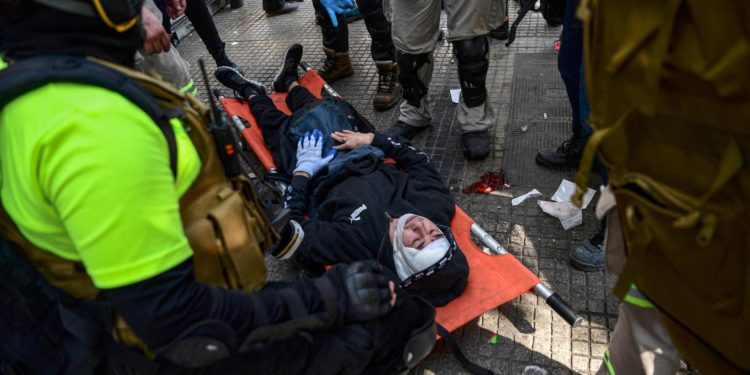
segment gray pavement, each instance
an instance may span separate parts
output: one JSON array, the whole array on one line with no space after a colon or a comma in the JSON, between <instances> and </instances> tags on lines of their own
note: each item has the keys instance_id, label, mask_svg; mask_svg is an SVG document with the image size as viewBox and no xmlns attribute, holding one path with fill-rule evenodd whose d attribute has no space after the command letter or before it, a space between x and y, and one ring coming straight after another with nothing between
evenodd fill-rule
<instances>
[{"instance_id":1,"label":"gray pavement","mask_svg":"<svg viewBox=\"0 0 750 375\"><path fill-rule=\"evenodd\" d=\"M519 28L516 42L508 49L502 42L491 39L490 67L487 79L488 94L497 116L492 154L483 162L466 162L462 155L454 105L447 91L459 87L450 44L439 42L435 52L435 71L429 94L433 103L434 123L432 129L416 138L414 143L432 156L445 181L455 193L457 201L474 219L545 282L577 308L586 321L580 326L572 329L537 296L526 294L497 309L492 310L453 333L468 357L500 374L521 374L526 365L537 365L552 374L594 373L599 366L617 316L617 302L610 293L614 280L601 272L583 273L570 267L567 262L568 250L595 232L598 224L590 208L585 212L583 226L564 231L557 220L541 212L533 199L513 208L510 199L536 187L548 200L563 178L574 180L574 170L558 171L546 170L535 165L533 158L537 149L557 146L568 137L570 130L570 111L563 84L556 70L556 53L552 47L562 28L548 27L540 14L530 13ZM245 6L237 10L224 9L214 17L220 32L227 45L227 53L249 76L269 84L278 67L284 50L292 43L301 43L305 48L305 60L317 67L323 57L320 33L316 25L311 1L301 3L299 12L266 19L259 0L245 0ZM372 110L371 99L377 84L377 74L369 52L369 36L361 20L350 25L350 51L356 73L353 77L334 83L334 87L380 130L385 130L397 117L398 109L377 113ZM461 189L475 181L482 173L502 169L508 170L511 189L503 191L505 196L462 194ZM423 374L457 374L465 372L442 342L415 372ZM205 59L210 70L214 63L196 34L192 33L183 39L179 47L181 54L191 65L194 77L198 79L197 58ZM287 279L293 275L285 264L269 261L272 278ZM493 332L500 336L499 344L488 343ZM511 2L511 22L515 19L515 2ZM203 83L198 83L201 97L206 93Z\"/></svg>"}]
</instances>

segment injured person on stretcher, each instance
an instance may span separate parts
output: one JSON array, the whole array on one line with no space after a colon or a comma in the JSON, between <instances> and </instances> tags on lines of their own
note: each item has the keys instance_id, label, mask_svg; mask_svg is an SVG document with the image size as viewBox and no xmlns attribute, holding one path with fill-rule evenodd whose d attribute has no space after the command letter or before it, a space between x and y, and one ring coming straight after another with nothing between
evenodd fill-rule
<instances>
[{"instance_id":1,"label":"injured person on stretcher","mask_svg":"<svg viewBox=\"0 0 750 375\"><path fill-rule=\"evenodd\" d=\"M282 67L273 83L275 92L288 92L286 102L293 114L287 115L278 110L262 84L248 79L232 67L219 67L214 74L220 82L248 101L252 113L260 126L266 144L279 170L289 184L284 199L285 206L291 210L291 220L282 233L282 241L272 249L272 254L279 259L293 259L309 274L322 273L325 265L375 258L411 294L421 296L436 306L442 306L460 295L465 288L469 271L466 258L457 245L449 228L455 209L453 197L427 155L399 137L390 137L374 132L374 127L344 100L331 98L319 99L298 83L298 68L302 55L302 45L295 44L287 50ZM392 159L396 164L388 163L384 159Z\"/></svg>"}]
</instances>

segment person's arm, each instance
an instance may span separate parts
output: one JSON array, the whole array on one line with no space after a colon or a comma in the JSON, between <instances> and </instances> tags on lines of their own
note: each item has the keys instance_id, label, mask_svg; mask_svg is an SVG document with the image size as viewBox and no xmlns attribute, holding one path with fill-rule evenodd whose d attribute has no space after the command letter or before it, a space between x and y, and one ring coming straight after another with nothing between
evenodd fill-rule
<instances>
[{"instance_id":1,"label":"person's arm","mask_svg":"<svg viewBox=\"0 0 750 375\"><path fill-rule=\"evenodd\" d=\"M410 182L421 194L419 198L421 202L430 202L419 207L433 220L437 220L444 224L449 224L455 211L455 202L448 188L443 182L438 172L432 163L428 155L414 147L406 140L401 137L392 137L377 133L361 133L349 131L332 133L332 138L342 144L334 147L338 150L352 149L364 145L371 145L383 150L386 158L391 158L396 162L396 166L409 176Z\"/></svg>"},{"instance_id":2,"label":"person's arm","mask_svg":"<svg viewBox=\"0 0 750 375\"><path fill-rule=\"evenodd\" d=\"M201 346L210 352L195 351L194 356L181 356L181 349L195 349L195 340L207 340L220 354L229 355L243 350L249 341L280 339L299 330L374 318L382 314L380 294L389 287L376 265L336 267L319 279L307 280L272 291L262 291L251 294L211 287L195 281L192 266L192 251L183 232L175 180L169 166L169 155L162 133L146 114L118 94L91 87L86 105L78 104L76 108L61 107L60 117L70 120L57 126L42 139L38 176L41 191L57 212L69 237L94 284L102 290L100 299L111 304L153 351L183 365L192 366L216 359L208 344ZM184 164L197 157L185 132L175 131ZM192 176L184 168L178 168L178 179ZM111 129L118 129L117 139L113 140Z\"/></svg>"},{"instance_id":3,"label":"person's arm","mask_svg":"<svg viewBox=\"0 0 750 375\"><path fill-rule=\"evenodd\" d=\"M295 174L285 196L285 206L290 209L290 219L299 223L304 231L305 237L300 250L305 253L308 258L320 264L328 264L345 263L372 258L368 249L362 245L362 239L358 237L347 222L348 216L341 210L333 210L342 214L340 218L335 217L328 221L307 218L305 215L307 206L309 178L306 174ZM336 202L328 202L328 203L336 206ZM343 206L347 202L341 202Z\"/></svg>"}]
</instances>

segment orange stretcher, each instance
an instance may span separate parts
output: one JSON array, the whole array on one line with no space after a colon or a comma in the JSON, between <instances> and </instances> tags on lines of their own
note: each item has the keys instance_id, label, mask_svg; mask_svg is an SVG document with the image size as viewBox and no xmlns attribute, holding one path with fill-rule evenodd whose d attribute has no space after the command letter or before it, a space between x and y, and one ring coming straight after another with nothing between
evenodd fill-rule
<instances>
[{"instance_id":1,"label":"orange stretcher","mask_svg":"<svg viewBox=\"0 0 750 375\"><path fill-rule=\"evenodd\" d=\"M565 301L537 278L534 274L485 231L467 214L460 207L456 207L456 212L451 224L451 229L457 242L467 259L470 271L466 288L462 295L444 306L437 308L436 321L449 332L453 331L486 312L503 304L527 292L532 292L544 298L549 306L574 327L582 321L581 316ZM237 129L268 173L276 173L277 168L265 144L258 124L245 101L224 97L218 90L214 90L214 94L219 100ZM318 98L322 98L324 92L334 97L340 97L318 74L303 62L301 66L307 71L298 81ZM285 101L287 93L275 93L270 96L278 109L287 114L291 113ZM494 255L485 254L471 239L473 233ZM280 193L283 194L285 186L279 186ZM243 124L242 119L249 125Z\"/></svg>"}]
</instances>

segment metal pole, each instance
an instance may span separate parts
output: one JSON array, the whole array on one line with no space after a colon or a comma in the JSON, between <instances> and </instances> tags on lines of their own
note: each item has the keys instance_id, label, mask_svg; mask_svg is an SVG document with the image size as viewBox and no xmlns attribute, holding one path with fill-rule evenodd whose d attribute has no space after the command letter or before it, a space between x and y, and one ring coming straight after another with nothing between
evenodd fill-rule
<instances>
[{"instance_id":1,"label":"metal pole","mask_svg":"<svg viewBox=\"0 0 750 375\"><path fill-rule=\"evenodd\" d=\"M545 299L546 303L569 324L574 327L580 324L583 320L576 310L571 307L566 301L550 288L541 282L534 286L534 293L539 296ZM509 254L506 249L480 226L474 222L471 227L471 233L478 237L482 243L490 249L494 253L500 255Z\"/></svg>"},{"instance_id":2,"label":"metal pole","mask_svg":"<svg viewBox=\"0 0 750 375\"><path fill-rule=\"evenodd\" d=\"M326 92L330 95L337 98L342 98L342 96L337 93L327 82L325 82L323 87ZM302 67L306 72L308 71L315 70L303 61L300 62L300 67Z\"/></svg>"}]
</instances>

